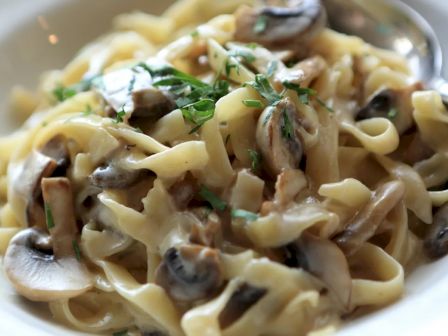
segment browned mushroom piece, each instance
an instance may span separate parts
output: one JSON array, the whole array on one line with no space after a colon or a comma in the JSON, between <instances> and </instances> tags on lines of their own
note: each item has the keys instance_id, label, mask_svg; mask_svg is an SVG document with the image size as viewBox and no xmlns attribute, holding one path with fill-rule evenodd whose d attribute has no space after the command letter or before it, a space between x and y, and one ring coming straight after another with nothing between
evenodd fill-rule
<instances>
[{"instance_id":1,"label":"browned mushroom piece","mask_svg":"<svg viewBox=\"0 0 448 336\"><path fill-rule=\"evenodd\" d=\"M345 253L348 256L353 255L361 246L364 243L374 236L377 230L391 210L403 199L405 191L404 183L400 181L393 181L381 185L373 194L370 200L348 223L344 231L337 235L334 240Z\"/></svg>"},{"instance_id":2,"label":"browned mushroom piece","mask_svg":"<svg viewBox=\"0 0 448 336\"><path fill-rule=\"evenodd\" d=\"M192 302L212 297L222 287L223 281L223 271L218 251L210 248L194 245L184 245L177 248L170 248L165 254L162 262L159 266L156 272L156 283L165 289L168 294L175 300L181 302Z\"/></svg>"},{"instance_id":3,"label":"browned mushroom piece","mask_svg":"<svg viewBox=\"0 0 448 336\"><path fill-rule=\"evenodd\" d=\"M162 91L152 86L153 80L148 71L138 68L131 69L123 69L106 74L102 78L101 85L97 85L96 88L106 102L115 112L124 111L128 114L128 118L133 117L157 119L167 114L175 109L176 105L173 97L167 92Z\"/></svg>"},{"instance_id":4,"label":"browned mushroom piece","mask_svg":"<svg viewBox=\"0 0 448 336\"><path fill-rule=\"evenodd\" d=\"M87 268L80 260L80 251L77 244L77 228L74 214L72 190L69 180L65 178L43 178L42 183L43 194L47 210L47 217L51 238L42 229L32 228L23 230L12 239L5 254L4 263L6 274L18 292L25 297L33 301L47 302L75 297L91 289L93 285L93 280Z\"/></svg>"},{"instance_id":5,"label":"browned mushroom piece","mask_svg":"<svg viewBox=\"0 0 448 336\"><path fill-rule=\"evenodd\" d=\"M448 203L445 203L436 213L431 228L424 242L424 248L427 255L432 259L438 259L448 254Z\"/></svg>"},{"instance_id":6,"label":"browned mushroom piece","mask_svg":"<svg viewBox=\"0 0 448 336\"><path fill-rule=\"evenodd\" d=\"M308 43L325 27L327 20L326 11L319 0L278 0L276 1L269 1L267 6L257 8L253 8L246 6L240 8L236 13L236 27L235 40L243 42L256 42L268 48L273 49L283 48L286 46L297 49Z\"/></svg>"},{"instance_id":7,"label":"browned mushroom piece","mask_svg":"<svg viewBox=\"0 0 448 336\"><path fill-rule=\"evenodd\" d=\"M392 121L401 135L411 128L414 124L412 113L413 113L412 100L412 94L416 91L423 90L423 85L419 82L402 89L383 89L373 94L368 100L367 105L358 111L355 117L357 121L373 118L387 118Z\"/></svg>"},{"instance_id":8,"label":"browned mushroom piece","mask_svg":"<svg viewBox=\"0 0 448 336\"><path fill-rule=\"evenodd\" d=\"M216 213L210 213L204 221L204 222L200 224L196 223L191 227L189 241L194 244L211 247L215 247L215 242L221 230L221 221L219 217Z\"/></svg>"},{"instance_id":9,"label":"browned mushroom piece","mask_svg":"<svg viewBox=\"0 0 448 336\"><path fill-rule=\"evenodd\" d=\"M172 185L169 189L169 193L172 197L175 204L179 210L186 210L189 204L194 198L200 190L200 185L191 173L187 173L183 179L178 181Z\"/></svg>"},{"instance_id":10,"label":"browned mushroom piece","mask_svg":"<svg viewBox=\"0 0 448 336\"><path fill-rule=\"evenodd\" d=\"M324 71L326 67L326 63L324 59L320 56L314 56L301 61L291 68L285 68L279 71L278 72L275 77L276 80L281 83L288 82L305 87L306 87Z\"/></svg>"},{"instance_id":11,"label":"browned mushroom piece","mask_svg":"<svg viewBox=\"0 0 448 336\"><path fill-rule=\"evenodd\" d=\"M89 177L90 182L93 186L105 189L124 189L129 187L137 183L139 179L143 176L144 172L143 170L131 170L125 169L112 162L106 164L95 169L93 173Z\"/></svg>"},{"instance_id":12,"label":"browned mushroom piece","mask_svg":"<svg viewBox=\"0 0 448 336\"><path fill-rule=\"evenodd\" d=\"M14 187L18 193L26 200L26 204L25 208L27 225L30 227L35 226L43 228L45 225L45 218L43 208L40 200L41 192L41 182L42 178L54 175L64 175L70 160L65 138L60 135L58 135L53 138L44 146L40 149L33 150L26 160L22 170L18 177L18 182Z\"/></svg>"},{"instance_id":13,"label":"browned mushroom piece","mask_svg":"<svg viewBox=\"0 0 448 336\"><path fill-rule=\"evenodd\" d=\"M345 308L348 308L351 296L351 279L348 262L344 254L336 244L329 240L316 237L305 232L296 242L290 244L283 248L285 256L284 262L288 266L302 268L309 272L313 275L322 280L336 298L342 303Z\"/></svg>"},{"instance_id":14,"label":"browned mushroom piece","mask_svg":"<svg viewBox=\"0 0 448 336\"><path fill-rule=\"evenodd\" d=\"M220 328L223 330L230 326L243 316L246 312L264 297L268 291L266 288L262 288L251 285L247 283L241 283L229 299L224 308L219 315L218 320L219 320Z\"/></svg>"},{"instance_id":15,"label":"browned mushroom piece","mask_svg":"<svg viewBox=\"0 0 448 336\"><path fill-rule=\"evenodd\" d=\"M257 145L262 155L263 160L262 162L268 173L275 177L285 169L298 169L303 155L303 149L302 142L299 136L298 130L301 124L296 107L289 98L285 98L275 106L270 106L266 108L259 118L256 133L256 137Z\"/></svg>"}]
</instances>

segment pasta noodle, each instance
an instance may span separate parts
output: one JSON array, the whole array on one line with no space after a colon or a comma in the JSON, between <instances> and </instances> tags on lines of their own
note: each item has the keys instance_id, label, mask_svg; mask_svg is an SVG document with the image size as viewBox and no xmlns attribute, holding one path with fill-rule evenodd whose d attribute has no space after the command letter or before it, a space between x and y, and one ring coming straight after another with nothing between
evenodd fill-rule
<instances>
[{"instance_id":1,"label":"pasta noodle","mask_svg":"<svg viewBox=\"0 0 448 336\"><path fill-rule=\"evenodd\" d=\"M15 87L11 102L21 119L27 119L18 131L0 140L0 249L6 274L18 292L30 300L47 302L55 319L82 332L168 336L306 335L317 336L333 334L358 308L384 306L397 300L405 293L404 276L412 260L424 250L433 259L447 255L448 149L444 134L448 132L448 115L438 92L424 91L421 83L416 83L404 59L394 53L373 47L357 37L342 35L325 27L324 9L319 1L291 1L286 18L279 15L272 2L261 11L251 0L179 0L160 17L140 12L119 15L113 22L114 31L85 47L63 70L50 72L42 80L36 93Z\"/></svg>"}]
</instances>

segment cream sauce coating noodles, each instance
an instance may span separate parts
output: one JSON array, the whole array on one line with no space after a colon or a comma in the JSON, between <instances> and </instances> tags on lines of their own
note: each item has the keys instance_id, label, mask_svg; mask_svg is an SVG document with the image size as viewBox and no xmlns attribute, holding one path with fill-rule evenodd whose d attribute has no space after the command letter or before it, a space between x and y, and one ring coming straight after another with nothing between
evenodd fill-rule
<instances>
[{"instance_id":1,"label":"cream sauce coating noodles","mask_svg":"<svg viewBox=\"0 0 448 336\"><path fill-rule=\"evenodd\" d=\"M373 47L357 37L342 35L325 27L326 15L319 1L272 1L259 7L250 0L180 0L159 17L143 13L122 14L114 20L114 31L83 48L63 70L47 72L35 93L15 88L12 98L17 114L28 119L18 131L0 140L0 249L6 274L18 293L33 301L47 302L55 319L81 332L127 335L273 335L326 335L335 332L346 317L367 307L380 307L398 300L404 293L404 276L417 256L441 257L448 252L447 204L448 158L448 115L438 92L427 91L413 78L404 59L393 53Z\"/></svg>"}]
</instances>

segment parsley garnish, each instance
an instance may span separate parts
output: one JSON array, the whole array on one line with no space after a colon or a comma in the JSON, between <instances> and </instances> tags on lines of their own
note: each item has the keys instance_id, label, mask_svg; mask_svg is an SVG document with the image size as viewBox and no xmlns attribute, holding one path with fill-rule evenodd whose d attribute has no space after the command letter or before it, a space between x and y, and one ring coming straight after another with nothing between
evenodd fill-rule
<instances>
[{"instance_id":1,"label":"parsley garnish","mask_svg":"<svg viewBox=\"0 0 448 336\"><path fill-rule=\"evenodd\" d=\"M245 46L248 48L254 50L259 47L259 44L258 44L254 42L250 43L249 43Z\"/></svg>"},{"instance_id":2,"label":"parsley garnish","mask_svg":"<svg viewBox=\"0 0 448 336\"><path fill-rule=\"evenodd\" d=\"M261 74L257 74L255 78L255 81L246 83L245 85L248 85L252 87L259 92L259 94L269 102L269 105L276 105L282 98L282 96L276 92L265 75Z\"/></svg>"},{"instance_id":3,"label":"parsley garnish","mask_svg":"<svg viewBox=\"0 0 448 336\"><path fill-rule=\"evenodd\" d=\"M199 192L199 195L206 201L216 210L223 211L227 208L227 204L205 186L201 186L201 188Z\"/></svg>"},{"instance_id":4,"label":"parsley garnish","mask_svg":"<svg viewBox=\"0 0 448 336\"><path fill-rule=\"evenodd\" d=\"M255 172L259 171L261 164L261 158L262 160L260 153L257 152L257 151L250 149L248 149L249 156L251 160L251 168L253 172Z\"/></svg>"},{"instance_id":5,"label":"parsley garnish","mask_svg":"<svg viewBox=\"0 0 448 336\"><path fill-rule=\"evenodd\" d=\"M397 117L398 113L398 109L394 107L390 109L387 115L387 117L389 120L393 120Z\"/></svg>"},{"instance_id":6,"label":"parsley garnish","mask_svg":"<svg viewBox=\"0 0 448 336\"><path fill-rule=\"evenodd\" d=\"M328 106L321 98L317 97L316 100L320 105L329 111L329 112L334 113L334 109Z\"/></svg>"},{"instance_id":7,"label":"parsley garnish","mask_svg":"<svg viewBox=\"0 0 448 336\"><path fill-rule=\"evenodd\" d=\"M310 100L310 97L318 95L316 91L310 88L304 88L300 87L300 85L286 81L282 83L285 88L295 91L298 95L301 102L304 104L308 105Z\"/></svg>"},{"instance_id":8,"label":"parsley garnish","mask_svg":"<svg viewBox=\"0 0 448 336\"><path fill-rule=\"evenodd\" d=\"M196 30L195 30L189 34L194 38L200 37L199 36L199 32Z\"/></svg>"},{"instance_id":9,"label":"parsley garnish","mask_svg":"<svg viewBox=\"0 0 448 336\"><path fill-rule=\"evenodd\" d=\"M277 71L278 65L278 61L274 60L270 62L269 61L267 72L266 74L268 78L272 77L275 73Z\"/></svg>"},{"instance_id":10,"label":"parsley garnish","mask_svg":"<svg viewBox=\"0 0 448 336\"><path fill-rule=\"evenodd\" d=\"M256 58L253 53L247 50L241 48L237 48L237 49L232 50L229 52L229 56L242 58L245 62L249 63L253 63L256 59Z\"/></svg>"},{"instance_id":11,"label":"parsley garnish","mask_svg":"<svg viewBox=\"0 0 448 336\"><path fill-rule=\"evenodd\" d=\"M260 217L256 214L245 210L239 209L233 209L231 213L233 219L234 218L241 218L246 220L247 221L254 221L258 219Z\"/></svg>"},{"instance_id":12,"label":"parsley garnish","mask_svg":"<svg viewBox=\"0 0 448 336\"><path fill-rule=\"evenodd\" d=\"M191 134L197 131L204 123L213 118L215 109L215 102L210 99L201 99L200 101L184 106L181 110L184 118L196 126L190 131L190 135Z\"/></svg>"},{"instance_id":13,"label":"parsley garnish","mask_svg":"<svg viewBox=\"0 0 448 336\"><path fill-rule=\"evenodd\" d=\"M88 104L87 103L85 110L82 114L84 115L82 116L88 116L92 114L93 114L93 110L91 106Z\"/></svg>"},{"instance_id":14,"label":"parsley garnish","mask_svg":"<svg viewBox=\"0 0 448 336\"><path fill-rule=\"evenodd\" d=\"M128 335L128 331L127 329L125 330L121 330L123 331L116 332L111 335L115 336L126 336Z\"/></svg>"},{"instance_id":15,"label":"parsley garnish","mask_svg":"<svg viewBox=\"0 0 448 336\"><path fill-rule=\"evenodd\" d=\"M226 76L229 77L232 69L235 69L238 75L239 75L240 71L239 65L235 63L232 64L229 60L226 61L225 70Z\"/></svg>"},{"instance_id":16,"label":"parsley garnish","mask_svg":"<svg viewBox=\"0 0 448 336\"><path fill-rule=\"evenodd\" d=\"M282 136L287 139L292 139L293 133L294 132L292 124L288 115L285 109L282 111L283 123L283 124L281 128L282 132Z\"/></svg>"},{"instance_id":17,"label":"parsley garnish","mask_svg":"<svg viewBox=\"0 0 448 336\"><path fill-rule=\"evenodd\" d=\"M72 241L72 246L75 253L75 256L78 261L81 261L81 251L77 241L75 240Z\"/></svg>"},{"instance_id":18,"label":"parsley garnish","mask_svg":"<svg viewBox=\"0 0 448 336\"><path fill-rule=\"evenodd\" d=\"M247 99L242 101L245 106L253 108L260 108L260 109L264 107L264 105L260 100L248 99Z\"/></svg>"},{"instance_id":19,"label":"parsley garnish","mask_svg":"<svg viewBox=\"0 0 448 336\"><path fill-rule=\"evenodd\" d=\"M195 125L191 132L192 133L196 132L205 122L213 118L215 110L215 103L222 97L228 94L229 90L229 83L224 80L216 80L212 86L194 77L169 66L165 66L153 68L143 63L138 65L150 73L152 77L156 79L152 86L159 87L168 87L168 90L177 97L176 102L177 107L181 109L185 119L191 122Z\"/></svg>"},{"instance_id":20,"label":"parsley garnish","mask_svg":"<svg viewBox=\"0 0 448 336\"><path fill-rule=\"evenodd\" d=\"M47 227L49 230L55 227L54 221L52 213L50 206L46 203L44 203L44 210L46 219L46 223Z\"/></svg>"},{"instance_id":21,"label":"parsley garnish","mask_svg":"<svg viewBox=\"0 0 448 336\"><path fill-rule=\"evenodd\" d=\"M126 113L124 109L124 106L123 106L121 111L117 111L116 114L114 122L117 123L115 124L122 123L124 120L125 115L126 117Z\"/></svg>"},{"instance_id":22,"label":"parsley garnish","mask_svg":"<svg viewBox=\"0 0 448 336\"><path fill-rule=\"evenodd\" d=\"M79 83L66 87L60 84L53 90L53 94L58 102L62 102L72 97L81 92L84 92L90 90L93 84L98 81L102 77L96 76L90 77L92 78L81 80Z\"/></svg>"},{"instance_id":23,"label":"parsley garnish","mask_svg":"<svg viewBox=\"0 0 448 336\"><path fill-rule=\"evenodd\" d=\"M267 16L263 15L260 15L257 19L254 25L253 29L254 33L259 34L263 33L267 28L268 20Z\"/></svg>"},{"instance_id":24,"label":"parsley garnish","mask_svg":"<svg viewBox=\"0 0 448 336\"><path fill-rule=\"evenodd\" d=\"M128 93L131 94L134 89L135 84L136 80L136 76L134 75L133 74L132 78L129 83L128 89Z\"/></svg>"}]
</instances>

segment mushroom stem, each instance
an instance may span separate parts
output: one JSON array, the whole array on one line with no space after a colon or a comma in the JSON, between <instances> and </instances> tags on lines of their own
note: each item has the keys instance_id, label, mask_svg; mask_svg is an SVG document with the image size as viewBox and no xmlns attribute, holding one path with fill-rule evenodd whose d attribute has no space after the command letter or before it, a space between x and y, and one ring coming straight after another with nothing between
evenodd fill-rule
<instances>
[{"instance_id":1,"label":"mushroom stem","mask_svg":"<svg viewBox=\"0 0 448 336\"><path fill-rule=\"evenodd\" d=\"M373 194L370 200L352 219L348 224L343 232L335 237L335 241L344 252L347 255L353 255L361 246L365 242L372 238L377 230L388 214L404 196L405 188L403 182L399 181L393 181L381 185Z\"/></svg>"}]
</instances>

